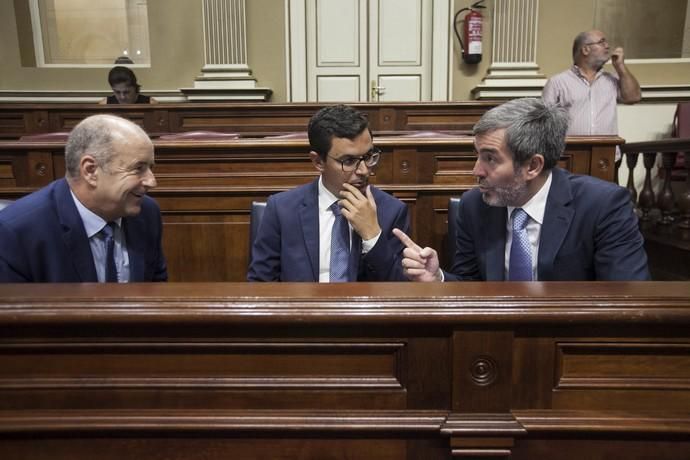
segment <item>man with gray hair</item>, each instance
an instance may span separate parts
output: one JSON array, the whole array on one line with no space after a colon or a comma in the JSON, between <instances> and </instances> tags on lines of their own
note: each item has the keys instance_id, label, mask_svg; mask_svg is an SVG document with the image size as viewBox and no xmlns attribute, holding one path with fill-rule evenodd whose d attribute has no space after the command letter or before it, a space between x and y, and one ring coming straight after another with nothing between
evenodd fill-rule
<instances>
[{"instance_id":1,"label":"man with gray hair","mask_svg":"<svg viewBox=\"0 0 690 460\"><path fill-rule=\"evenodd\" d=\"M406 247L402 263L404 272L409 279L416 281L473 280L549 281L554 280L649 280L647 258L629 195L623 187L588 176L574 175L556 166L564 150L568 116L565 108L544 103L541 99L529 98L512 100L485 113L474 128L475 146L478 156L472 173L478 179L478 187L463 194L460 204L457 241L455 258L449 271L441 270L436 250L428 247L422 248L397 228L394 232Z\"/></svg>"},{"instance_id":2,"label":"man with gray hair","mask_svg":"<svg viewBox=\"0 0 690 460\"><path fill-rule=\"evenodd\" d=\"M141 128L129 121L112 115L94 115L80 122L71 132L65 150L66 176L31 194L20 199L0 212L0 282L131 282L167 280L167 268L161 245L162 227L159 206L145 194L157 185L152 169L154 162L153 144Z\"/></svg>"}]
</instances>

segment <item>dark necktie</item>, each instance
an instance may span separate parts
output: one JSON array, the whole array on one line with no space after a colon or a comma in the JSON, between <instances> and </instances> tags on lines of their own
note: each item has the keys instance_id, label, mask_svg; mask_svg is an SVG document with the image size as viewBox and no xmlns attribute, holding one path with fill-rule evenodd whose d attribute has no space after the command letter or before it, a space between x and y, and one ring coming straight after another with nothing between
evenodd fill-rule
<instances>
[{"instance_id":1,"label":"dark necktie","mask_svg":"<svg viewBox=\"0 0 690 460\"><path fill-rule=\"evenodd\" d=\"M329 207L335 215L335 219L332 230L331 243L331 251L329 275L330 282L345 282L349 281L348 270L349 272L350 244L350 234L348 221L342 214L337 201Z\"/></svg>"},{"instance_id":2,"label":"dark necktie","mask_svg":"<svg viewBox=\"0 0 690 460\"><path fill-rule=\"evenodd\" d=\"M532 281L532 262L531 245L528 238L526 227L529 220L528 214L521 208L515 208L511 215L512 223L512 241L510 253L509 270L509 275L508 279L511 281Z\"/></svg>"},{"instance_id":3,"label":"dark necktie","mask_svg":"<svg viewBox=\"0 0 690 460\"><path fill-rule=\"evenodd\" d=\"M105 271L105 282L118 282L118 278L114 253L115 246L114 235L114 229L117 224L110 222L100 230L103 232L106 250Z\"/></svg>"}]
</instances>

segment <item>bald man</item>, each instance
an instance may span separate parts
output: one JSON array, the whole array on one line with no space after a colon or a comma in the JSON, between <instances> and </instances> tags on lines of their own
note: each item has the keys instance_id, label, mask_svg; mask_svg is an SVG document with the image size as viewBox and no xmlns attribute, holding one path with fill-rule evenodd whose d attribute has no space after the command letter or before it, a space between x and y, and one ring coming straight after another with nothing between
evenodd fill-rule
<instances>
[{"instance_id":1,"label":"bald man","mask_svg":"<svg viewBox=\"0 0 690 460\"><path fill-rule=\"evenodd\" d=\"M66 176L15 202L0 212L0 282L122 282L167 281L167 268L161 245L162 227L159 207L146 193L157 185L152 169L154 162L153 144L141 128L127 120L111 115L95 115L80 122L71 132L65 150Z\"/></svg>"},{"instance_id":2,"label":"bald man","mask_svg":"<svg viewBox=\"0 0 690 460\"><path fill-rule=\"evenodd\" d=\"M638 81L625 65L624 58L624 51L622 47L611 47L604 33L597 29L578 33L573 42L572 51L573 65L567 70L550 78L544 87L542 96L546 103L562 105L568 109L570 119L567 135L618 135L617 114L617 102L633 104L641 100L641 91ZM602 69L609 59L615 71L615 75Z\"/></svg>"}]
</instances>

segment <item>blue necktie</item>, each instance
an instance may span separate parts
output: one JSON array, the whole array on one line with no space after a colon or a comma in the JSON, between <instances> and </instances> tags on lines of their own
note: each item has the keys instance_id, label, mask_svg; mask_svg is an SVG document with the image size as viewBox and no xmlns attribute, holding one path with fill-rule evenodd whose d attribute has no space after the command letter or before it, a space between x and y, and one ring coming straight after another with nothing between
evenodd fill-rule
<instances>
[{"instance_id":1,"label":"blue necktie","mask_svg":"<svg viewBox=\"0 0 690 460\"><path fill-rule=\"evenodd\" d=\"M345 282L349 281L348 271L349 273L350 243L350 234L348 221L342 214L338 202L334 202L330 207L335 216L335 219L332 230L331 243L331 251L329 275L330 282Z\"/></svg>"},{"instance_id":2,"label":"blue necktie","mask_svg":"<svg viewBox=\"0 0 690 460\"><path fill-rule=\"evenodd\" d=\"M116 224L114 222L110 222L101 230L104 236L106 250L105 271L105 282L118 282L118 278L114 254L115 243L114 238L114 228Z\"/></svg>"},{"instance_id":3,"label":"blue necktie","mask_svg":"<svg viewBox=\"0 0 690 460\"><path fill-rule=\"evenodd\" d=\"M508 279L511 281L532 281L532 262L531 245L528 238L526 227L529 220L528 214L521 208L515 208L511 215L512 223L512 241L510 253L509 270Z\"/></svg>"}]
</instances>

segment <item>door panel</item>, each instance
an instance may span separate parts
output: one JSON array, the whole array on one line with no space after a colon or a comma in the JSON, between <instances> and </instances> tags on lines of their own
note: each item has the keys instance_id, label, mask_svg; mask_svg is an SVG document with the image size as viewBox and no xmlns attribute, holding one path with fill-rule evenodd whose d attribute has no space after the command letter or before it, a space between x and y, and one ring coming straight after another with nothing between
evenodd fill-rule
<instances>
[{"instance_id":1,"label":"door panel","mask_svg":"<svg viewBox=\"0 0 690 460\"><path fill-rule=\"evenodd\" d=\"M323 102L333 102L356 101L360 101L361 85L362 78L358 75L348 76L335 76L317 76L316 96L318 101Z\"/></svg>"},{"instance_id":2,"label":"door panel","mask_svg":"<svg viewBox=\"0 0 690 460\"><path fill-rule=\"evenodd\" d=\"M378 100L385 101L418 101L422 100L422 77L419 75L379 75L379 95Z\"/></svg>"},{"instance_id":3,"label":"door panel","mask_svg":"<svg viewBox=\"0 0 690 460\"><path fill-rule=\"evenodd\" d=\"M372 101L426 101L431 99L431 84L432 0L371 0L370 5L370 24L369 31L372 42L370 47L369 72L371 80L377 83L378 91L372 91Z\"/></svg>"},{"instance_id":4,"label":"door panel","mask_svg":"<svg viewBox=\"0 0 690 460\"><path fill-rule=\"evenodd\" d=\"M307 2L307 21L308 101L345 101L362 102L367 100L367 35L366 0L318 0Z\"/></svg>"}]
</instances>

